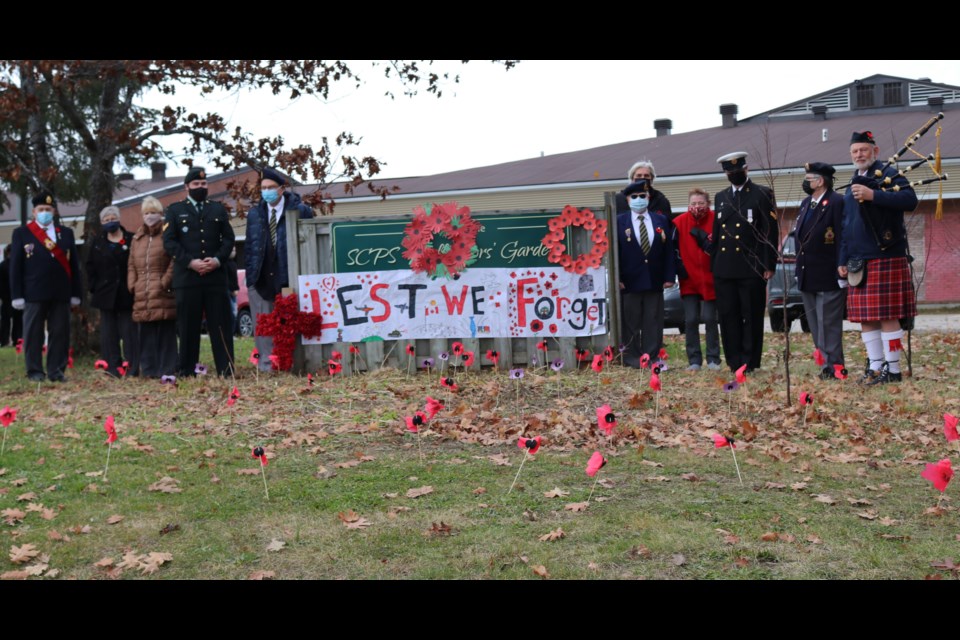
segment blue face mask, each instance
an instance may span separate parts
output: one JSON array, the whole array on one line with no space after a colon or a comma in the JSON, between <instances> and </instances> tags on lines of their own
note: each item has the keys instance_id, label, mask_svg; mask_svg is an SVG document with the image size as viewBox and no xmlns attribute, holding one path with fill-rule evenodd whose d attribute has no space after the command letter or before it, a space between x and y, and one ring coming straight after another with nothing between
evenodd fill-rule
<instances>
[{"instance_id":1,"label":"blue face mask","mask_svg":"<svg viewBox=\"0 0 960 640\"><path fill-rule=\"evenodd\" d=\"M270 204L272 204L279 199L279 195L278 190L274 189L266 190L266 189L261 191L261 195L263 200Z\"/></svg>"},{"instance_id":2,"label":"blue face mask","mask_svg":"<svg viewBox=\"0 0 960 640\"><path fill-rule=\"evenodd\" d=\"M120 221L113 221L102 224L102 228L108 233L112 233L120 229Z\"/></svg>"},{"instance_id":3,"label":"blue face mask","mask_svg":"<svg viewBox=\"0 0 960 640\"><path fill-rule=\"evenodd\" d=\"M36 214L36 219L38 223L42 226L46 226L52 223L54 215L53 212L47 211L41 211Z\"/></svg>"},{"instance_id":4,"label":"blue face mask","mask_svg":"<svg viewBox=\"0 0 960 640\"><path fill-rule=\"evenodd\" d=\"M628 203L631 210L638 213L645 211L648 207L649 200L646 198L631 198Z\"/></svg>"}]
</instances>

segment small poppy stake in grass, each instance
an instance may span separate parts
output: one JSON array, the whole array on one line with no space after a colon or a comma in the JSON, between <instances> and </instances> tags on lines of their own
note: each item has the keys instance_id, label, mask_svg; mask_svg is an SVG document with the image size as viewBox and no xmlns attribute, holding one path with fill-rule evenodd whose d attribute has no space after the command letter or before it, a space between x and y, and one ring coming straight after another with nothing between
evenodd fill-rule
<instances>
[{"instance_id":1,"label":"small poppy stake in grass","mask_svg":"<svg viewBox=\"0 0 960 640\"><path fill-rule=\"evenodd\" d=\"M722 387L723 392L727 394L728 398L728 421L732 419L732 402L733 392L739 388L739 385L735 380L724 384Z\"/></svg>"},{"instance_id":2,"label":"small poppy stake in grass","mask_svg":"<svg viewBox=\"0 0 960 640\"><path fill-rule=\"evenodd\" d=\"M943 417L944 421L944 433L948 442L956 442L959 453L960 451L960 434L957 429L958 423L958 417L948 413L944 413Z\"/></svg>"},{"instance_id":3,"label":"small poppy stake in grass","mask_svg":"<svg viewBox=\"0 0 960 640\"><path fill-rule=\"evenodd\" d=\"M16 419L17 410L7 406L4 409L0 410L0 424L3 428L3 434L2 445L0 445L0 456L2 456L5 449L5 443L7 435L7 431L9 427Z\"/></svg>"},{"instance_id":4,"label":"small poppy stake in grass","mask_svg":"<svg viewBox=\"0 0 960 640\"><path fill-rule=\"evenodd\" d=\"M368 368L366 364L360 353L360 349L354 345L350 345L349 351L353 358L353 371L355 374L358 370L357 363L358 358L362 364L363 363L364 368Z\"/></svg>"},{"instance_id":5,"label":"small poppy stake in grass","mask_svg":"<svg viewBox=\"0 0 960 640\"><path fill-rule=\"evenodd\" d=\"M581 363L585 361L589 361L590 357L590 350L583 348L577 348L575 352L577 363L577 369L579 370Z\"/></svg>"},{"instance_id":6,"label":"small poppy stake in grass","mask_svg":"<svg viewBox=\"0 0 960 640\"><path fill-rule=\"evenodd\" d=\"M532 438L519 437L517 444L520 449L524 451L523 458L520 466L512 484L508 490L508 494L512 491L519 477L521 471L525 462L528 457L532 458L534 454L538 451L541 445L541 436L537 436Z\"/></svg>"},{"instance_id":7,"label":"small poppy stake in grass","mask_svg":"<svg viewBox=\"0 0 960 640\"><path fill-rule=\"evenodd\" d=\"M415 360L416 354L415 344L410 343L405 347L405 352L408 357L407 372L407 377L409 378L411 374L411 369Z\"/></svg>"},{"instance_id":8,"label":"small poppy stake in grass","mask_svg":"<svg viewBox=\"0 0 960 640\"><path fill-rule=\"evenodd\" d=\"M807 416L807 412L808 406L813 404L813 395L806 392L801 392L799 396L799 400L800 404L804 406L803 421L802 425L805 429L805 427Z\"/></svg>"},{"instance_id":9,"label":"small poppy stake in grass","mask_svg":"<svg viewBox=\"0 0 960 640\"><path fill-rule=\"evenodd\" d=\"M598 427L605 432L606 436L612 436L613 432L617 425L616 417L608 403L602 406L597 408L596 412Z\"/></svg>"},{"instance_id":10,"label":"small poppy stake in grass","mask_svg":"<svg viewBox=\"0 0 960 640\"><path fill-rule=\"evenodd\" d=\"M405 420L407 431L412 433L416 433L420 463L423 464L423 457L420 432L422 427L428 422L428 415L421 411L416 411L413 416L405 416L404 420Z\"/></svg>"},{"instance_id":11,"label":"small poppy stake in grass","mask_svg":"<svg viewBox=\"0 0 960 640\"><path fill-rule=\"evenodd\" d=\"M495 367L495 370L498 374L499 370L499 365L500 355L498 351L490 349L492 350L488 350L485 356L487 360L493 363Z\"/></svg>"},{"instance_id":12,"label":"small poppy stake in grass","mask_svg":"<svg viewBox=\"0 0 960 640\"><path fill-rule=\"evenodd\" d=\"M558 358L551 363L551 368L555 374L558 402L561 397L560 373L563 369L565 364L564 359Z\"/></svg>"},{"instance_id":13,"label":"small poppy stake in grass","mask_svg":"<svg viewBox=\"0 0 960 640\"><path fill-rule=\"evenodd\" d=\"M942 502L944 492L953 476L953 472L950 460L945 458L936 463L930 463L926 465L924 470L921 474L922 477L932 482L935 488L940 491L940 496L938 500L937 507L939 508Z\"/></svg>"},{"instance_id":14,"label":"small poppy stake in grass","mask_svg":"<svg viewBox=\"0 0 960 640\"><path fill-rule=\"evenodd\" d=\"M588 477L595 477L595 480L591 489L587 502L589 503L599 479L599 471L607 464L607 460L602 455L599 451L595 451L589 460L586 469L586 473Z\"/></svg>"},{"instance_id":15,"label":"small poppy stake in grass","mask_svg":"<svg viewBox=\"0 0 960 640\"><path fill-rule=\"evenodd\" d=\"M235 386L230 393L226 404L231 407L235 405L237 401L240 397L240 393L237 387Z\"/></svg>"},{"instance_id":16,"label":"small poppy stake in grass","mask_svg":"<svg viewBox=\"0 0 960 640\"><path fill-rule=\"evenodd\" d=\"M601 376L604 366L604 358L602 354L594 354L593 360L591 364L591 368L597 373L597 380L598 392L601 384Z\"/></svg>"},{"instance_id":17,"label":"small poppy stake in grass","mask_svg":"<svg viewBox=\"0 0 960 640\"><path fill-rule=\"evenodd\" d=\"M431 357L427 357L422 361L423 367L427 369L428 377L432 375L432 369L434 366L434 359Z\"/></svg>"},{"instance_id":18,"label":"small poppy stake in grass","mask_svg":"<svg viewBox=\"0 0 960 640\"><path fill-rule=\"evenodd\" d=\"M815 363L818 367L822 367L826 364L826 360L819 348L815 348L813 354L813 358Z\"/></svg>"},{"instance_id":19,"label":"small poppy stake in grass","mask_svg":"<svg viewBox=\"0 0 960 640\"><path fill-rule=\"evenodd\" d=\"M736 458L735 453L736 444L734 439L730 437L715 433L712 437L714 441L715 448L729 447L730 448L740 484L743 485L742 478Z\"/></svg>"},{"instance_id":20,"label":"small poppy stake in grass","mask_svg":"<svg viewBox=\"0 0 960 640\"><path fill-rule=\"evenodd\" d=\"M649 383L650 388L656 392L655 413L655 419L657 419L659 415L659 402L662 386L659 374L661 370L660 366L655 366L652 371Z\"/></svg>"},{"instance_id":21,"label":"small poppy stake in grass","mask_svg":"<svg viewBox=\"0 0 960 640\"><path fill-rule=\"evenodd\" d=\"M269 495L265 473L265 469L268 464L268 459L262 446L253 447L252 454L253 458L259 459L265 492L266 499L269 500Z\"/></svg>"},{"instance_id":22,"label":"small poppy stake in grass","mask_svg":"<svg viewBox=\"0 0 960 640\"><path fill-rule=\"evenodd\" d=\"M109 465L110 455L112 448L112 443L117 440L117 434L115 429L114 418L111 414L105 419L104 428L107 435L107 439L105 442L108 446L108 450L104 472L103 474L104 482L107 482L108 478L107 479Z\"/></svg>"},{"instance_id":23,"label":"small poppy stake in grass","mask_svg":"<svg viewBox=\"0 0 960 640\"><path fill-rule=\"evenodd\" d=\"M509 370L509 377L515 381L516 393L515 413L523 414L520 410L520 381L524 376L524 369L519 368Z\"/></svg>"}]
</instances>

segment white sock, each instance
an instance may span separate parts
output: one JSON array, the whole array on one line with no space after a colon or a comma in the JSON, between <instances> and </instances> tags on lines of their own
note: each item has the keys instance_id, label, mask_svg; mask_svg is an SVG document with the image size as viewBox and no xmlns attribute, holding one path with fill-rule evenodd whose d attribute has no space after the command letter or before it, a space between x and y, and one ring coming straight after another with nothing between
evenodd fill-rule
<instances>
[{"instance_id":1,"label":"white sock","mask_svg":"<svg viewBox=\"0 0 960 640\"><path fill-rule=\"evenodd\" d=\"M881 335L884 356L889 367L890 373L900 373L900 355L903 349L901 342L903 335L903 330L899 329L892 332L883 332Z\"/></svg>"},{"instance_id":2,"label":"white sock","mask_svg":"<svg viewBox=\"0 0 960 640\"><path fill-rule=\"evenodd\" d=\"M870 369L874 371L880 371L884 361L884 347L882 343L881 331L875 330L876 331L863 332L861 337L865 345L869 361Z\"/></svg>"}]
</instances>

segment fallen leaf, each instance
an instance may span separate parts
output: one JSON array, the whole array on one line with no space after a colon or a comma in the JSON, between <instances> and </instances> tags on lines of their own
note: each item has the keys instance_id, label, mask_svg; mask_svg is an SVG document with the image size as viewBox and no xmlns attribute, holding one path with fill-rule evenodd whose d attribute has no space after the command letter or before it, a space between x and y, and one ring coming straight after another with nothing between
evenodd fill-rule
<instances>
[{"instance_id":1,"label":"fallen leaf","mask_svg":"<svg viewBox=\"0 0 960 640\"><path fill-rule=\"evenodd\" d=\"M776 542L779 538L779 534L775 532L768 532L761 535L761 541L770 542Z\"/></svg>"},{"instance_id":2,"label":"fallen leaf","mask_svg":"<svg viewBox=\"0 0 960 640\"><path fill-rule=\"evenodd\" d=\"M7 524L12 525L22 521L26 517L26 513L21 510L13 508L10 508L0 511L0 515L4 518Z\"/></svg>"},{"instance_id":3,"label":"fallen leaf","mask_svg":"<svg viewBox=\"0 0 960 640\"><path fill-rule=\"evenodd\" d=\"M164 564L173 560L172 554L163 552L150 552L147 556L143 557L140 567L141 573L145 575L155 573Z\"/></svg>"},{"instance_id":4,"label":"fallen leaf","mask_svg":"<svg viewBox=\"0 0 960 640\"><path fill-rule=\"evenodd\" d=\"M19 478L10 482L11 485L17 487L24 485L27 481L27 478Z\"/></svg>"},{"instance_id":5,"label":"fallen leaf","mask_svg":"<svg viewBox=\"0 0 960 640\"><path fill-rule=\"evenodd\" d=\"M125 518L124 516L116 514L109 516L105 523L109 524L116 524L124 520Z\"/></svg>"},{"instance_id":6,"label":"fallen leaf","mask_svg":"<svg viewBox=\"0 0 960 640\"><path fill-rule=\"evenodd\" d=\"M541 536L538 539L543 542L550 541L554 541L559 539L563 539L566 535L561 528L557 528L557 529Z\"/></svg>"},{"instance_id":7,"label":"fallen leaf","mask_svg":"<svg viewBox=\"0 0 960 640\"><path fill-rule=\"evenodd\" d=\"M44 577L51 578L56 578L60 573L60 569L59 569L53 568L55 569L50 569L45 572Z\"/></svg>"},{"instance_id":8,"label":"fallen leaf","mask_svg":"<svg viewBox=\"0 0 960 640\"><path fill-rule=\"evenodd\" d=\"M778 536L780 541L788 543L793 543L796 539L794 535L787 533L782 533Z\"/></svg>"},{"instance_id":9,"label":"fallen leaf","mask_svg":"<svg viewBox=\"0 0 960 640\"><path fill-rule=\"evenodd\" d=\"M55 485L51 485L44 490L46 492L52 492L57 490L59 486Z\"/></svg>"},{"instance_id":10,"label":"fallen leaf","mask_svg":"<svg viewBox=\"0 0 960 640\"><path fill-rule=\"evenodd\" d=\"M286 544L284 541L280 540L274 538L266 547L266 550L272 552L277 552L281 551L285 548Z\"/></svg>"},{"instance_id":11,"label":"fallen leaf","mask_svg":"<svg viewBox=\"0 0 960 640\"><path fill-rule=\"evenodd\" d=\"M214 475L211 475L210 482L216 484L220 483L220 479L216 474L212 474Z\"/></svg>"},{"instance_id":12,"label":"fallen leaf","mask_svg":"<svg viewBox=\"0 0 960 640\"><path fill-rule=\"evenodd\" d=\"M549 573L544 565L535 565L531 567L534 574L544 579L549 579Z\"/></svg>"},{"instance_id":13,"label":"fallen leaf","mask_svg":"<svg viewBox=\"0 0 960 640\"><path fill-rule=\"evenodd\" d=\"M539 518L535 512L529 510L525 510L522 515L526 519L530 521L537 521Z\"/></svg>"},{"instance_id":14,"label":"fallen leaf","mask_svg":"<svg viewBox=\"0 0 960 640\"><path fill-rule=\"evenodd\" d=\"M349 468L358 466L361 464L361 460L357 459L349 460L344 462L336 463L333 466L336 468Z\"/></svg>"},{"instance_id":15,"label":"fallen leaf","mask_svg":"<svg viewBox=\"0 0 960 640\"><path fill-rule=\"evenodd\" d=\"M260 467L256 468L248 468L236 470L238 475L260 475Z\"/></svg>"},{"instance_id":16,"label":"fallen leaf","mask_svg":"<svg viewBox=\"0 0 960 640\"><path fill-rule=\"evenodd\" d=\"M87 477L98 477L103 475L103 471L99 469L99 471L88 472L84 474Z\"/></svg>"},{"instance_id":17,"label":"fallen leaf","mask_svg":"<svg viewBox=\"0 0 960 640\"><path fill-rule=\"evenodd\" d=\"M405 506L393 506L388 509L388 515L392 515L395 516L400 513L409 511L413 510L409 507Z\"/></svg>"},{"instance_id":18,"label":"fallen leaf","mask_svg":"<svg viewBox=\"0 0 960 640\"><path fill-rule=\"evenodd\" d=\"M863 519L870 520L874 520L878 518L878 514L876 510L868 510L866 511L857 512L854 514Z\"/></svg>"},{"instance_id":19,"label":"fallen leaf","mask_svg":"<svg viewBox=\"0 0 960 640\"><path fill-rule=\"evenodd\" d=\"M367 527L372 526L373 523L362 517L360 517L356 520L348 522L344 522L344 526L349 529L362 529Z\"/></svg>"},{"instance_id":20,"label":"fallen leaf","mask_svg":"<svg viewBox=\"0 0 960 640\"><path fill-rule=\"evenodd\" d=\"M475 495L481 495L486 493L488 491L483 487L479 487L475 489L471 492Z\"/></svg>"},{"instance_id":21,"label":"fallen leaf","mask_svg":"<svg viewBox=\"0 0 960 640\"><path fill-rule=\"evenodd\" d=\"M544 493L544 497L549 498L565 497L571 494L569 491L565 491L559 488L560 487L556 487L552 490Z\"/></svg>"},{"instance_id":22,"label":"fallen leaf","mask_svg":"<svg viewBox=\"0 0 960 640\"><path fill-rule=\"evenodd\" d=\"M597 484L602 487L607 488L612 488L615 486L615 482L609 479L605 478L600 480Z\"/></svg>"},{"instance_id":23,"label":"fallen leaf","mask_svg":"<svg viewBox=\"0 0 960 640\"><path fill-rule=\"evenodd\" d=\"M686 561L684 554L677 553L672 556L671 561L675 566L681 566L685 565Z\"/></svg>"},{"instance_id":24,"label":"fallen leaf","mask_svg":"<svg viewBox=\"0 0 960 640\"><path fill-rule=\"evenodd\" d=\"M939 517L945 513L945 509L938 506L935 506L926 508L923 512L923 515L927 515Z\"/></svg>"},{"instance_id":25,"label":"fallen leaf","mask_svg":"<svg viewBox=\"0 0 960 640\"><path fill-rule=\"evenodd\" d=\"M869 506L873 504L870 500L864 499L858 499L846 498L847 502L853 506Z\"/></svg>"},{"instance_id":26,"label":"fallen leaf","mask_svg":"<svg viewBox=\"0 0 960 640\"><path fill-rule=\"evenodd\" d=\"M148 491L157 491L163 493L180 493L181 489L178 487L179 481L168 476L165 476L156 482L148 486Z\"/></svg>"},{"instance_id":27,"label":"fallen leaf","mask_svg":"<svg viewBox=\"0 0 960 640\"><path fill-rule=\"evenodd\" d=\"M276 575L274 571L266 571L260 570L252 573L248 576L248 580L269 580L273 579Z\"/></svg>"},{"instance_id":28,"label":"fallen leaf","mask_svg":"<svg viewBox=\"0 0 960 640\"><path fill-rule=\"evenodd\" d=\"M764 486L765 489L779 490L787 488L785 484L772 482L771 482L766 482Z\"/></svg>"},{"instance_id":29,"label":"fallen leaf","mask_svg":"<svg viewBox=\"0 0 960 640\"><path fill-rule=\"evenodd\" d=\"M64 540L64 536L54 529L50 529L47 534L48 539L52 541L60 541Z\"/></svg>"},{"instance_id":30,"label":"fallen leaf","mask_svg":"<svg viewBox=\"0 0 960 640\"><path fill-rule=\"evenodd\" d=\"M422 487L413 489L409 489L405 494L407 498L417 498L421 496L429 494L433 492L433 486L424 486Z\"/></svg>"},{"instance_id":31,"label":"fallen leaf","mask_svg":"<svg viewBox=\"0 0 960 640\"><path fill-rule=\"evenodd\" d=\"M805 482L797 482L790 485L791 489L795 491L802 491L806 489L809 483Z\"/></svg>"},{"instance_id":32,"label":"fallen leaf","mask_svg":"<svg viewBox=\"0 0 960 640\"><path fill-rule=\"evenodd\" d=\"M595 571L599 571L600 568L598 564L594 562L591 562L587 564L588 569Z\"/></svg>"},{"instance_id":33,"label":"fallen leaf","mask_svg":"<svg viewBox=\"0 0 960 640\"><path fill-rule=\"evenodd\" d=\"M693 482L698 482L701 480L699 476L692 472L688 473L681 474L682 479Z\"/></svg>"},{"instance_id":34,"label":"fallen leaf","mask_svg":"<svg viewBox=\"0 0 960 640\"><path fill-rule=\"evenodd\" d=\"M880 534L879 536L883 539L902 541L906 541L910 540L910 536L906 535L881 534Z\"/></svg>"},{"instance_id":35,"label":"fallen leaf","mask_svg":"<svg viewBox=\"0 0 960 640\"><path fill-rule=\"evenodd\" d=\"M630 548L627 553L628 556L632 558L642 558L647 559L651 557L652 553L646 546L641 544Z\"/></svg>"},{"instance_id":36,"label":"fallen leaf","mask_svg":"<svg viewBox=\"0 0 960 640\"><path fill-rule=\"evenodd\" d=\"M88 525L77 525L70 529L73 533L78 534L89 534L91 531L91 527Z\"/></svg>"},{"instance_id":37,"label":"fallen leaf","mask_svg":"<svg viewBox=\"0 0 960 640\"><path fill-rule=\"evenodd\" d=\"M564 509L574 512L581 512L586 510L589 504L588 502L579 502L577 503L570 503L564 506Z\"/></svg>"},{"instance_id":38,"label":"fallen leaf","mask_svg":"<svg viewBox=\"0 0 960 640\"><path fill-rule=\"evenodd\" d=\"M810 534L804 539L808 542L812 544L822 544L822 539L818 536L815 534Z\"/></svg>"},{"instance_id":39,"label":"fallen leaf","mask_svg":"<svg viewBox=\"0 0 960 640\"><path fill-rule=\"evenodd\" d=\"M511 463L505 454L497 454L488 456L488 457L495 465L500 466L511 466Z\"/></svg>"},{"instance_id":40,"label":"fallen leaf","mask_svg":"<svg viewBox=\"0 0 960 640\"><path fill-rule=\"evenodd\" d=\"M21 571L10 571L0 574L0 580L24 580L28 578L29 574L25 571L19 570Z\"/></svg>"},{"instance_id":41,"label":"fallen leaf","mask_svg":"<svg viewBox=\"0 0 960 640\"><path fill-rule=\"evenodd\" d=\"M832 496L825 494L813 494L814 501L825 504L832 505L838 504L837 502Z\"/></svg>"},{"instance_id":42,"label":"fallen leaf","mask_svg":"<svg viewBox=\"0 0 960 640\"><path fill-rule=\"evenodd\" d=\"M652 460L644 459L639 463L641 464L657 468L662 468L663 464Z\"/></svg>"},{"instance_id":43,"label":"fallen leaf","mask_svg":"<svg viewBox=\"0 0 960 640\"><path fill-rule=\"evenodd\" d=\"M216 450L214 449L208 449L204 451L203 450L202 455L207 458L215 458L217 457Z\"/></svg>"},{"instance_id":44,"label":"fallen leaf","mask_svg":"<svg viewBox=\"0 0 960 640\"><path fill-rule=\"evenodd\" d=\"M114 559L108 557L104 557L99 561L93 564L97 567L104 568L113 567L115 563Z\"/></svg>"},{"instance_id":45,"label":"fallen leaf","mask_svg":"<svg viewBox=\"0 0 960 640\"><path fill-rule=\"evenodd\" d=\"M750 563L749 559L741 556L735 559L734 564L736 566L739 568L747 567Z\"/></svg>"},{"instance_id":46,"label":"fallen leaf","mask_svg":"<svg viewBox=\"0 0 960 640\"><path fill-rule=\"evenodd\" d=\"M11 546L9 557L12 562L16 564L20 564L28 561L36 557L40 553L33 544L27 543L19 547L15 546Z\"/></svg>"},{"instance_id":47,"label":"fallen leaf","mask_svg":"<svg viewBox=\"0 0 960 640\"><path fill-rule=\"evenodd\" d=\"M878 523L884 526L895 526L901 523L897 520L889 517L881 517ZM960 540L960 536L958 536L957 539Z\"/></svg>"},{"instance_id":48,"label":"fallen leaf","mask_svg":"<svg viewBox=\"0 0 960 640\"><path fill-rule=\"evenodd\" d=\"M37 494L33 492L30 492L19 495L16 500L19 502L24 501L28 502L37 499Z\"/></svg>"},{"instance_id":49,"label":"fallen leaf","mask_svg":"<svg viewBox=\"0 0 960 640\"><path fill-rule=\"evenodd\" d=\"M644 481L657 482L670 482L670 478L665 476L652 476L643 478Z\"/></svg>"},{"instance_id":50,"label":"fallen leaf","mask_svg":"<svg viewBox=\"0 0 960 640\"><path fill-rule=\"evenodd\" d=\"M57 512L52 509L48 508L43 508L40 513L40 517L45 520L52 520L57 516Z\"/></svg>"},{"instance_id":51,"label":"fallen leaf","mask_svg":"<svg viewBox=\"0 0 960 640\"><path fill-rule=\"evenodd\" d=\"M434 536L450 536L454 532L451 526L442 521L438 524L434 521L429 529L425 532L427 535Z\"/></svg>"},{"instance_id":52,"label":"fallen leaf","mask_svg":"<svg viewBox=\"0 0 960 640\"><path fill-rule=\"evenodd\" d=\"M44 563L34 563L36 564L29 565L24 568L25 572L32 576L40 576L48 569L48 564Z\"/></svg>"}]
</instances>

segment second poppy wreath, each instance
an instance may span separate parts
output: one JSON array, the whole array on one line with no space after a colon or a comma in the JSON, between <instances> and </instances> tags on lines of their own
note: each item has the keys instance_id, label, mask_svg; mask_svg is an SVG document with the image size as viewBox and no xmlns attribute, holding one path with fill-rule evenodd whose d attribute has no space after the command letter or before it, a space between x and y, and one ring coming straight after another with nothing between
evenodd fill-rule
<instances>
[{"instance_id":1,"label":"second poppy wreath","mask_svg":"<svg viewBox=\"0 0 960 640\"><path fill-rule=\"evenodd\" d=\"M563 208L561 214L548 221L549 232L540 242L549 249L547 258L550 263L559 265L569 272L583 275L588 268L598 268L609 247L607 235L607 221L596 218L594 213L588 208L578 209L570 204ZM591 233L592 247L588 253L581 254L575 258L567 254L565 242L567 227L582 227Z\"/></svg>"},{"instance_id":2,"label":"second poppy wreath","mask_svg":"<svg viewBox=\"0 0 960 640\"><path fill-rule=\"evenodd\" d=\"M411 270L417 273L425 273L432 278L442 277L456 279L461 272L476 261L479 252L475 243L481 224L472 218L468 207L461 207L455 202L448 203L419 206L413 209L414 217L404 229L404 238L401 243L405 250L402 255L409 262Z\"/></svg>"}]
</instances>

